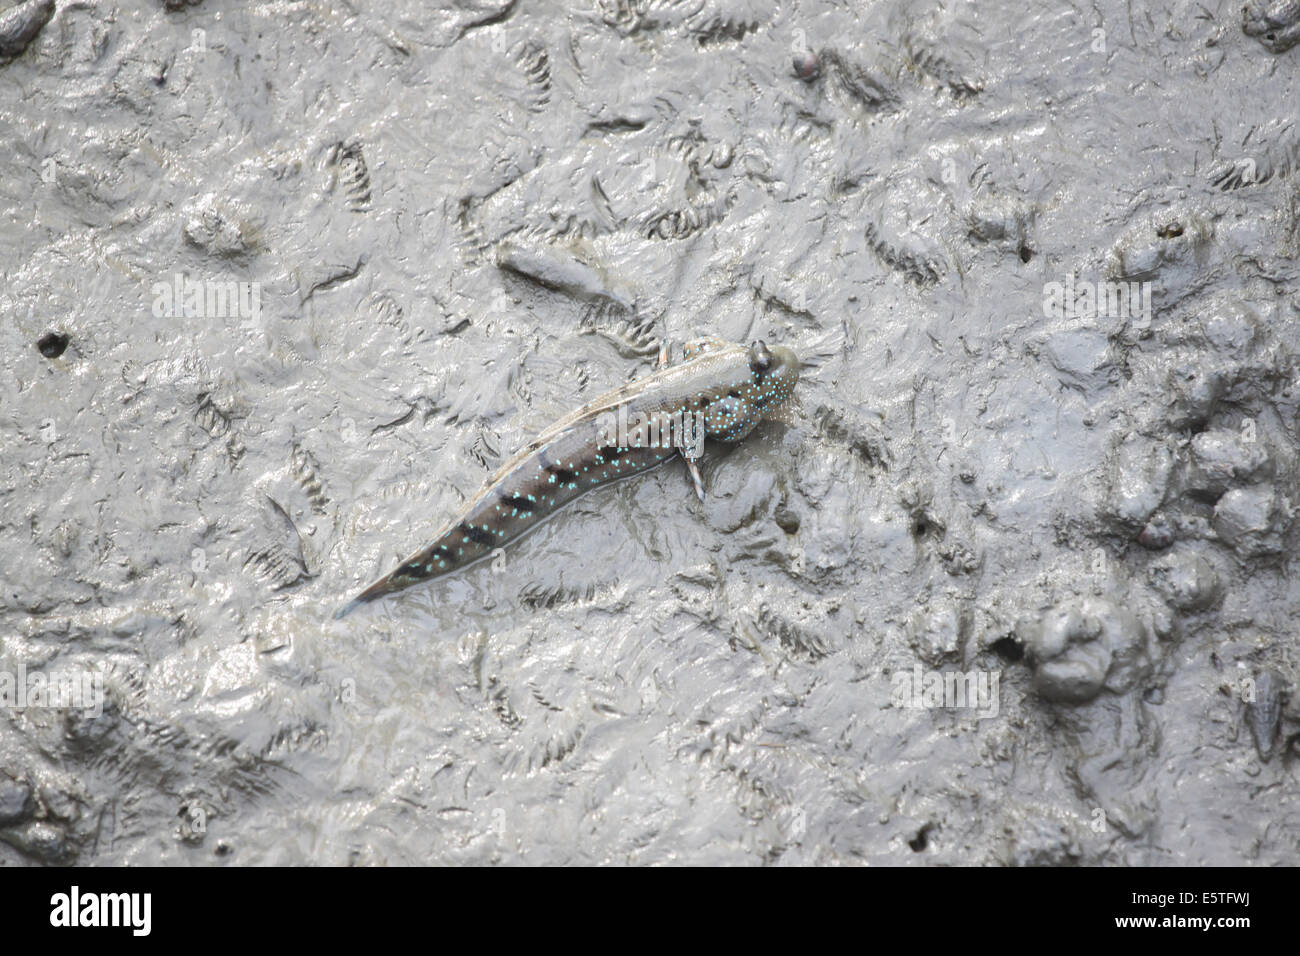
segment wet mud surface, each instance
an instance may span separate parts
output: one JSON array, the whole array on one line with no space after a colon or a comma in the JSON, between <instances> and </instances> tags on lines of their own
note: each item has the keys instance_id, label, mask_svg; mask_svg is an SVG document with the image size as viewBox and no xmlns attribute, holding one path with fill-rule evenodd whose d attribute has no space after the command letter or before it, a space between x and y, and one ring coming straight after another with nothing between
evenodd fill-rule
<instances>
[{"instance_id":1,"label":"wet mud surface","mask_svg":"<svg viewBox=\"0 0 1300 956\"><path fill-rule=\"evenodd\" d=\"M863 4L737 0L343 4L30 1L0 12L0 272L0 673L97 673L103 706L0 708L0 863L1278 864L1298 859L1295 522L1300 495L1300 9L1294 2L1005 5L909 0ZM701 505L680 462L584 496L500 557L333 621L336 608L420 545L532 434L580 403L653 369L660 341L707 335L790 346L805 363L794 406L735 447L710 446ZM977 701L943 694L953 674L970 675Z\"/></svg>"}]
</instances>

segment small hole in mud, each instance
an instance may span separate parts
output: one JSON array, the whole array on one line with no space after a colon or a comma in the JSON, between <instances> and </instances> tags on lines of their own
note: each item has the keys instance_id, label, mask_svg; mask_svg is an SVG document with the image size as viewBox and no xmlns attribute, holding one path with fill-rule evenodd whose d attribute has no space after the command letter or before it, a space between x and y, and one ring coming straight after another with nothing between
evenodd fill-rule
<instances>
[{"instance_id":1,"label":"small hole in mud","mask_svg":"<svg viewBox=\"0 0 1300 956\"><path fill-rule=\"evenodd\" d=\"M1034 258L1034 251L1026 245L1022 244L1018 251L1019 257L1022 263L1028 263Z\"/></svg>"},{"instance_id":2,"label":"small hole in mud","mask_svg":"<svg viewBox=\"0 0 1300 956\"><path fill-rule=\"evenodd\" d=\"M1157 231L1158 237L1162 239L1170 239L1179 237L1183 235L1184 229L1181 223L1174 222L1161 227Z\"/></svg>"},{"instance_id":3,"label":"small hole in mud","mask_svg":"<svg viewBox=\"0 0 1300 956\"><path fill-rule=\"evenodd\" d=\"M43 356L50 359L57 358L63 354L71 340L66 334L54 332L48 332L37 341L36 346Z\"/></svg>"},{"instance_id":4,"label":"small hole in mud","mask_svg":"<svg viewBox=\"0 0 1300 956\"><path fill-rule=\"evenodd\" d=\"M925 536L934 530L934 525L928 520L926 516L922 515L917 517L913 520L912 527L912 533L915 538L920 538Z\"/></svg>"},{"instance_id":5,"label":"small hole in mud","mask_svg":"<svg viewBox=\"0 0 1300 956\"><path fill-rule=\"evenodd\" d=\"M797 533L801 523L798 515L786 507L782 506L777 508L774 514L774 518L779 527L787 534L793 535Z\"/></svg>"},{"instance_id":6,"label":"small hole in mud","mask_svg":"<svg viewBox=\"0 0 1300 956\"><path fill-rule=\"evenodd\" d=\"M1010 635L996 641L990 645L990 649L1002 659L1012 663L1020 661L1024 655L1024 650Z\"/></svg>"},{"instance_id":7,"label":"small hole in mud","mask_svg":"<svg viewBox=\"0 0 1300 956\"><path fill-rule=\"evenodd\" d=\"M232 847L224 841L219 841L214 849L214 853L218 856L228 856L232 851Z\"/></svg>"},{"instance_id":8,"label":"small hole in mud","mask_svg":"<svg viewBox=\"0 0 1300 956\"><path fill-rule=\"evenodd\" d=\"M923 826L909 842L910 848L915 852L922 852L928 848L928 836L934 827L932 823L928 823Z\"/></svg>"}]
</instances>

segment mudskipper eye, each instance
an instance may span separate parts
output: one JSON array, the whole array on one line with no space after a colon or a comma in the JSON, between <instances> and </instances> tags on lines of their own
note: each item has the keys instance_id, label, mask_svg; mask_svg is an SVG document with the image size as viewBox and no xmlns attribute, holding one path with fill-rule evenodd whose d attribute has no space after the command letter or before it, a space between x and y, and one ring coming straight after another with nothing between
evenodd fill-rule
<instances>
[{"instance_id":1,"label":"mudskipper eye","mask_svg":"<svg viewBox=\"0 0 1300 956\"><path fill-rule=\"evenodd\" d=\"M765 345L763 341L759 340L752 345L749 351L749 363L751 370L757 373L765 372L771 367L773 359L772 355Z\"/></svg>"}]
</instances>

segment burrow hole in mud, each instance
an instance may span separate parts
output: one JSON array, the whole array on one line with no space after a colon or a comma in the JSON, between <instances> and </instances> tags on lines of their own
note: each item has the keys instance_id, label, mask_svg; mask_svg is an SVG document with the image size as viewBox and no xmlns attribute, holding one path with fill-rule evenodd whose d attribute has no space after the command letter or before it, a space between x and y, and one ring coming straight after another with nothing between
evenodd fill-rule
<instances>
[{"instance_id":1,"label":"burrow hole in mud","mask_svg":"<svg viewBox=\"0 0 1300 956\"><path fill-rule=\"evenodd\" d=\"M913 838L908 841L910 848L917 853L922 852L928 848L929 842L929 834L936 828L934 823L926 823L921 827Z\"/></svg>"},{"instance_id":2,"label":"burrow hole in mud","mask_svg":"<svg viewBox=\"0 0 1300 956\"><path fill-rule=\"evenodd\" d=\"M911 526L911 533L915 539L933 538L938 539L943 537L946 530L943 524L926 513L920 512L913 516Z\"/></svg>"},{"instance_id":3,"label":"burrow hole in mud","mask_svg":"<svg viewBox=\"0 0 1300 956\"><path fill-rule=\"evenodd\" d=\"M774 519L783 532L789 535L797 534L801 523L799 516L784 505L780 505L774 512Z\"/></svg>"},{"instance_id":4,"label":"burrow hole in mud","mask_svg":"<svg viewBox=\"0 0 1300 956\"><path fill-rule=\"evenodd\" d=\"M1027 245L1021 244L1018 250L1019 257L1022 263L1028 264L1033 258L1035 254L1034 250Z\"/></svg>"},{"instance_id":5,"label":"burrow hole in mud","mask_svg":"<svg viewBox=\"0 0 1300 956\"><path fill-rule=\"evenodd\" d=\"M43 356L49 359L58 358L64 353L70 341L70 337L63 333L50 331L37 340L36 345Z\"/></svg>"},{"instance_id":6,"label":"burrow hole in mud","mask_svg":"<svg viewBox=\"0 0 1300 956\"><path fill-rule=\"evenodd\" d=\"M1001 638L990 645L990 649L1002 659L1010 663L1018 662L1023 659L1024 651L1021 646L1012 636L1008 635Z\"/></svg>"}]
</instances>

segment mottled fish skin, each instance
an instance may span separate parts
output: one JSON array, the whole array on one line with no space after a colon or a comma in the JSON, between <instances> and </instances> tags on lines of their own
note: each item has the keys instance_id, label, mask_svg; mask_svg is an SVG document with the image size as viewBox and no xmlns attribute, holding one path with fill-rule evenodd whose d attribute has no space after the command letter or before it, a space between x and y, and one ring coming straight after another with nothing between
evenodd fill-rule
<instances>
[{"instance_id":1,"label":"mottled fish skin","mask_svg":"<svg viewBox=\"0 0 1300 956\"><path fill-rule=\"evenodd\" d=\"M341 618L354 608L411 585L459 570L523 535L565 504L590 490L652 468L679 453L679 449L663 442L637 447L635 437L625 445L610 442L611 424L625 407L628 422L702 413L705 437L726 442L739 441L790 397L798 376L799 362L790 350L757 342L751 347L702 338L687 345L681 362L604 394L549 427L502 466L431 543L401 563L398 568L362 592L335 616Z\"/></svg>"},{"instance_id":2,"label":"mottled fish skin","mask_svg":"<svg viewBox=\"0 0 1300 956\"><path fill-rule=\"evenodd\" d=\"M1254 37L1272 53L1279 54L1287 51L1300 42L1300 0L1252 0L1243 7L1243 31L1249 36Z\"/></svg>"}]
</instances>

